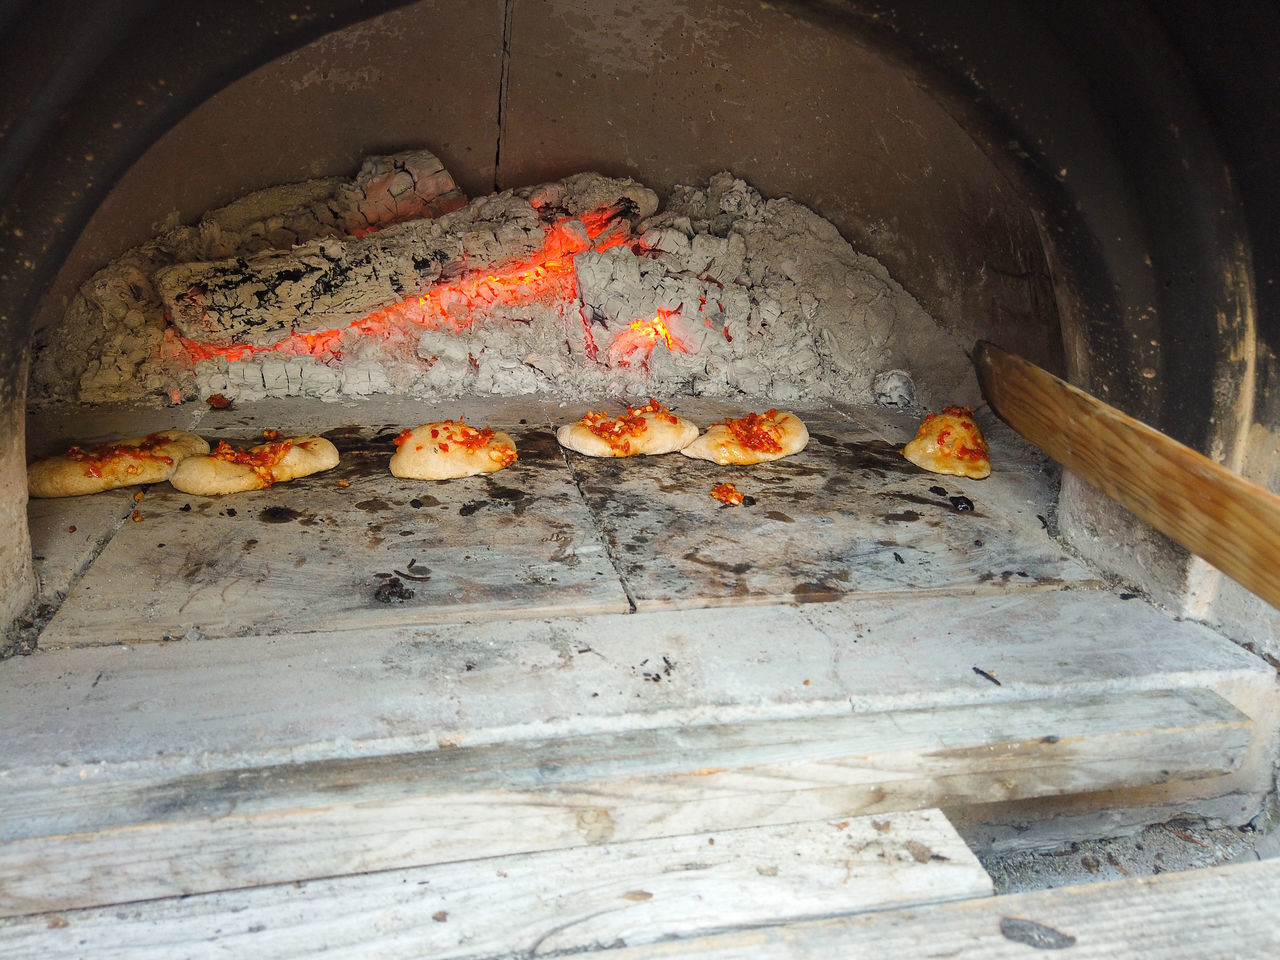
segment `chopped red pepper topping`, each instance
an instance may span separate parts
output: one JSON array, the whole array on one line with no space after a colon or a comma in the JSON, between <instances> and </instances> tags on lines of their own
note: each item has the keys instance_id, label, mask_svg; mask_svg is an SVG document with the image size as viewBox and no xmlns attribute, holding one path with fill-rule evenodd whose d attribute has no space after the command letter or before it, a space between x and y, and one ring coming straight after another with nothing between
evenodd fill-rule
<instances>
[{"instance_id":1,"label":"chopped red pepper topping","mask_svg":"<svg viewBox=\"0 0 1280 960\"><path fill-rule=\"evenodd\" d=\"M771 409L762 415L751 413L741 418L725 420L725 424L737 442L745 448L770 453L779 453L783 449L780 442L782 431L777 420L777 409Z\"/></svg>"},{"instance_id":2,"label":"chopped red pepper topping","mask_svg":"<svg viewBox=\"0 0 1280 960\"><path fill-rule=\"evenodd\" d=\"M736 488L733 483L725 483L714 487L711 492L711 496L720 501L728 505L740 505L743 501L744 497Z\"/></svg>"},{"instance_id":3,"label":"chopped red pepper topping","mask_svg":"<svg viewBox=\"0 0 1280 960\"><path fill-rule=\"evenodd\" d=\"M670 412L662 403L651 397L647 404L637 407L628 406L628 415L636 416L648 413L653 414L659 419L673 424L677 422L677 417Z\"/></svg>"},{"instance_id":4,"label":"chopped red pepper topping","mask_svg":"<svg viewBox=\"0 0 1280 960\"><path fill-rule=\"evenodd\" d=\"M393 442L397 447L401 446L410 439L412 432L411 430L406 428L394 438Z\"/></svg>"},{"instance_id":5,"label":"chopped red pepper topping","mask_svg":"<svg viewBox=\"0 0 1280 960\"><path fill-rule=\"evenodd\" d=\"M459 421L458 426L458 435L451 438L459 443L470 453L474 453L488 444L493 440L494 434L493 430L488 427L477 430Z\"/></svg>"},{"instance_id":6,"label":"chopped red pepper topping","mask_svg":"<svg viewBox=\"0 0 1280 960\"><path fill-rule=\"evenodd\" d=\"M292 440L271 441L257 450L245 450L234 448L221 440L209 455L225 462L249 466L263 480L266 487L270 487L274 482L273 468L280 462L293 446Z\"/></svg>"},{"instance_id":7,"label":"chopped red pepper topping","mask_svg":"<svg viewBox=\"0 0 1280 960\"><path fill-rule=\"evenodd\" d=\"M644 433L649 426L642 415L634 413L628 408L629 412L616 418L611 418L606 413L594 411L588 412L579 422L585 426L594 434L607 442L612 449L625 455L631 452L630 440Z\"/></svg>"},{"instance_id":8,"label":"chopped red pepper topping","mask_svg":"<svg viewBox=\"0 0 1280 960\"><path fill-rule=\"evenodd\" d=\"M959 422L943 428L938 432L935 442L941 453L959 460L976 461L985 460L989 454L989 447L972 420L972 412L971 408L951 405L944 408L940 414L958 419ZM932 413L923 418L920 431L925 432L927 427L941 415ZM953 440L953 428L958 430L964 435Z\"/></svg>"},{"instance_id":9,"label":"chopped red pepper topping","mask_svg":"<svg viewBox=\"0 0 1280 960\"><path fill-rule=\"evenodd\" d=\"M518 455L513 447L505 445L493 447L488 453L491 459L499 464L502 469L518 459Z\"/></svg>"},{"instance_id":10,"label":"chopped red pepper topping","mask_svg":"<svg viewBox=\"0 0 1280 960\"><path fill-rule=\"evenodd\" d=\"M70 447L66 454L67 459L83 463L85 467L84 475L99 478L105 466L123 461L151 461L172 464L174 460L168 456L155 453L155 448L171 442L170 438L156 434L150 434L136 445L122 444L102 444L86 449L76 446ZM138 463L128 463L125 468L127 473L138 473Z\"/></svg>"}]
</instances>

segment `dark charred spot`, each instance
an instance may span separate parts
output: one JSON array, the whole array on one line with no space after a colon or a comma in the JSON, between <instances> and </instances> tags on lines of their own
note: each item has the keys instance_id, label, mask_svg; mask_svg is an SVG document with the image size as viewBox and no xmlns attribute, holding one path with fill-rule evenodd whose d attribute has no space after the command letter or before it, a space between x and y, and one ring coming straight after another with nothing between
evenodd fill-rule
<instances>
[{"instance_id":1,"label":"dark charred spot","mask_svg":"<svg viewBox=\"0 0 1280 960\"><path fill-rule=\"evenodd\" d=\"M407 587L400 578L392 576L374 590L374 598L377 602L389 604L402 602L411 599L415 596L415 591Z\"/></svg>"},{"instance_id":2,"label":"dark charred spot","mask_svg":"<svg viewBox=\"0 0 1280 960\"><path fill-rule=\"evenodd\" d=\"M261 522L270 523L287 523L298 519L301 515L297 510L281 505L273 505L259 511L258 517Z\"/></svg>"}]
</instances>

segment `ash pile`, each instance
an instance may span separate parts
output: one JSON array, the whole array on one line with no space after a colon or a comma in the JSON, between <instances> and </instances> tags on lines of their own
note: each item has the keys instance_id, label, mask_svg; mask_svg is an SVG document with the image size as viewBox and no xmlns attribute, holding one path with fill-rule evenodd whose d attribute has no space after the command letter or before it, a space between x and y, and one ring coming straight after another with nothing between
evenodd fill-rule
<instances>
[{"instance_id":1,"label":"ash pile","mask_svg":"<svg viewBox=\"0 0 1280 960\"><path fill-rule=\"evenodd\" d=\"M691 395L937 406L972 392L972 375L962 345L935 322L875 259L855 251L832 224L792 199L768 199L726 171L701 186L676 186L662 206L655 191L635 181L588 174L467 200L433 154L416 151L366 160L356 178L316 180L258 191L189 225L168 231L110 263L82 286L59 327L37 333L30 394L32 403L193 400L220 394L232 401L296 395L328 400L388 393L434 398L545 393L567 399Z\"/></svg>"}]
</instances>

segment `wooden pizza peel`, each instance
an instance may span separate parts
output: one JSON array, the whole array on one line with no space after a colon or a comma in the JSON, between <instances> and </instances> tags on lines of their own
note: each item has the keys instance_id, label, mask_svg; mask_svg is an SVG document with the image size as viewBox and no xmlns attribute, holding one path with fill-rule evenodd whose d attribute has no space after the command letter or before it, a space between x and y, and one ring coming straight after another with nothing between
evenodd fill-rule
<instances>
[{"instance_id":1,"label":"wooden pizza peel","mask_svg":"<svg viewBox=\"0 0 1280 960\"><path fill-rule=\"evenodd\" d=\"M1280 608L1280 497L1016 355L983 340L975 346L974 361L982 391L995 414L1069 470L1196 555L1201 557L1271 604Z\"/></svg>"}]
</instances>

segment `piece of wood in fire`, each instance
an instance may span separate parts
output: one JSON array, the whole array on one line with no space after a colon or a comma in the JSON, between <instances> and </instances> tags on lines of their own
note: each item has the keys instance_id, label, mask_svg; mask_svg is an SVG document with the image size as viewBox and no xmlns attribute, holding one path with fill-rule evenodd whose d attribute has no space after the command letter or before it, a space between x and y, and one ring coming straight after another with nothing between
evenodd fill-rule
<instances>
[{"instance_id":1,"label":"piece of wood in fire","mask_svg":"<svg viewBox=\"0 0 1280 960\"><path fill-rule=\"evenodd\" d=\"M238 346L271 347L293 335L340 329L392 305L425 295L436 282L525 260L545 245L546 229L567 215L580 218L582 250L588 247L588 236L614 229L627 230L657 208L656 194L634 181L581 175L558 182L476 199L467 206L438 218L409 221L361 237L320 239L283 251L268 251L256 256L179 264L158 270L153 278L172 323L186 337L209 346L227 348Z\"/></svg>"}]
</instances>

